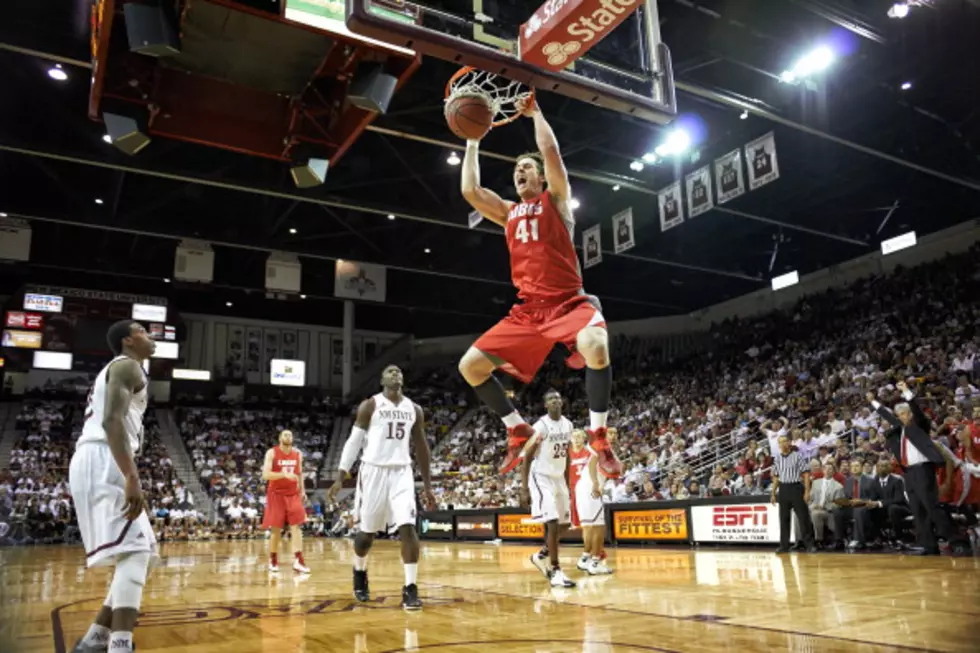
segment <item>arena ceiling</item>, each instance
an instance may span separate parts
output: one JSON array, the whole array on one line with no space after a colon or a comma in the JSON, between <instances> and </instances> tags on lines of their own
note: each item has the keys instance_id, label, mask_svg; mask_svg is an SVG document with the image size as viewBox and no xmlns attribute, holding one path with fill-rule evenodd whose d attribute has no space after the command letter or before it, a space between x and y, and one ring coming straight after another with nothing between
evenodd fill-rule
<instances>
[{"instance_id":1,"label":"arena ceiling","mask_svg":"<svg viewBox=\"0 0 980 653\"><path fill-rule=\"evenodd\" d=\"M661 35L672 51L681 113L704 121L698 163L662 164L634 173L629 164L663 138L664 128L544 93L540 100L556 131L573 177L581 229L603 221L605 250L611 247L610 215L632 206L638 245L625 256L606 254L601 264L585 272L586 288L603 299L608 319L621 320L686 313L768 286L770 277L795 268L802 275L877 249L881 240L912 229L922 235L980 215L980 56L980 7L964 0L925 1L903 20L888 19L886 0L660 0ZM389 108L349 150L319 189L297 191L282 163L159 138L133 158L102 142L104 126L86 118L90 70L64 65L69 79L59 84L45 74L51 62L14 49L40 50L75 60L88 59L88 2L62 0L65 12L45 10L34 0L12 0L0 28L0 68L5 87L0 97L0 212L33 218L32 262L0 267L0 291L13 292L27 281L168 295L179 310L313 323L341 324L342 307L332 296L334 257L389 265L387 306L358 304L357 326L431 336L480 331L505 313L513 298L501 230L489 226L467 229L468 208L458 193L459 168L446 164L450 149L423 140L454 141L442 118L442 89L454 66L428 58ZM776 135L782 178L724 206L735 212L711 211L664 233L660 231L655 192L679 176L773 129ZM173 275L174 237L191 237L216 242L215 284L205 288L163 282ZM811 45L833 36L848 52L811 88L781 84L777 74ZM264 263L269 248L302 253L304 300L281 301L264 298ZM490 133L483 148L512 156L534 147L527 121ZM748 103L755 108L885 154L875 155L754 114L742 119L740 110L717 100L713 91ZM510 189L510 162L483 157L483 182L505 194ZM888 156L909 161L932 172L888 161Z\"/></svg>"}]
</instances>

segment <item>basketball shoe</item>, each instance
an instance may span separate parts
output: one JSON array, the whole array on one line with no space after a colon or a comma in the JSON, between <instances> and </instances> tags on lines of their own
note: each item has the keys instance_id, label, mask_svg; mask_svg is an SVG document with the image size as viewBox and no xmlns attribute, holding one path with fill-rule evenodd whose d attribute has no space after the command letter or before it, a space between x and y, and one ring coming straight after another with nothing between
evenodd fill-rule
<instances>
[{"instance_id":1,"label":"basketball shoe","mask_svg":"<svg viewBox=\"0 0 980 653\"><path fill-rule=\"evenodd\" d=\"M589 575L606 575L614 573L603 561L598 558L592 558L586 570Z\"/></svg>"},{"instance_id":2,"label":"basketball shoe","mask_svg":"<svg viewBox=\"0 0 980 653\"><path fill-rule=\"evenodd\" d=\"M550 571L548 576L552 587L572 588L576 587L576 583L567 577L560 567L553 567Z\"/></svg>"},{"instance_id":3,"label":"basketball shoe","mask_svg":"<svg viewBox=\"0 0 980 653\"><path fill-rule=\"evenodd\" d=\"M296 552L293 563L292 567L295 572L302 574L308 574L312 571L305 565L305 561L301 552Z\"/></svg>"},{"instance_id":4,"label":"basketball shoe","mask_svg":"<svg viewBox=\"0 0 980 653\"><path fill-rule=\"evenodd\" d=\"M621 476L623 469L622 464L612 450L607 438L607 430L604 426L599 428L587 430L590 446L597 452L599 459L599 471L604 477L615 479Z\"/></svg>"},{"instance_id":5,"label":"basketball shoe","mask_svg":"<svg viewBox=\"0 0 980 653\"><path fill-rule=\"evenodd\" d=\"M269 560L268 569L270 573L278 573L279 569L278 560L278 555L272 552L269 556Z\"/></svg>"},{"instance_id":6,"label":"basketball shoe","mask_svg":"<svg viewBox=\"0 0 980 653\"><path fill-rule=\"evenodd\" d=\"M354 596L357 601L362 602L370 601L370 595L367 571L365 570L355 570L353 572L353 580Z\"/></svg>"},{"instance_id":7,"label":"basketball shoe","mask_svg":"<svg viewBox=\"0 0 980 653\"><path fill-rule=\"evenodd\" d=\"M411 584L403 587L401 606L406 611L417 611L422 609L422 603L418 596L418 589L416 584Z\"/></svg>"},{"instance_id":8,"label":"basketball shoe","mask_svg":"<svg viewBox=\"0 0 980 653\"><path fill-rule=\"evenodd\" d=\"M581 571L588 572L592 558L589 554L585 553L578 559L576 567Z\"/></svg>"},{"instance_id":9,"label":"basketball shoe","mask_svg":"<svg viewBox=\"0 0 980 653\"><path fill-rule=\"evenodd\" d=\"M548 555L544 555L540 552L536 552L530 556L531 563L543 574L545 578L549 578L551 569Z\"/></svg>"},{"instance_id":10,"label":"basketball shoe","mask_svg":"<svg viewBox=\"0 0 980 653\"><path fill-rule=\"evenodd\" d=\"M499 469L499 474L507 474L517 467L521 460L521 452L528 439L534 435L533 427L526 423L522 423L514 427L508 428L508 449L504 460Z\"/></svg>"}]
</instances>

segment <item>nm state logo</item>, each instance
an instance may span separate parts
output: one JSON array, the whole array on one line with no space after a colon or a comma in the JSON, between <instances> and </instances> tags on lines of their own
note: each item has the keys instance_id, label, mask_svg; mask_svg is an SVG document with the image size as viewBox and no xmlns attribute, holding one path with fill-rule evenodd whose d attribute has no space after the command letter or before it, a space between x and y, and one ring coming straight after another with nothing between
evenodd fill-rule
<instances>
[{"instance_id":1,"label":"nm state logo","mask_svg":"<svg viewBox=\"0 0 980 653\"><path fill-rule=\"evenodd\" d=\"M346 281L345 286L347 290L357 292L359 296L363 297L366 293L374 293L377 289L375 282L368 277L364 269L359 269L357 274Z\"/></svg>"}]
</instances>

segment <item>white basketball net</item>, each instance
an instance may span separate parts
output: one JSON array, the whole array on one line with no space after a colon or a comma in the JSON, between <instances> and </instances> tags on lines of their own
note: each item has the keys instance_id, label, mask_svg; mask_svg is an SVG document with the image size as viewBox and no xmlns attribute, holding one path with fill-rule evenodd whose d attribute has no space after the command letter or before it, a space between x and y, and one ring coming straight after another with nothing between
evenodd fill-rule
<instances>
[{"instance_id":1,"label":"white basketball net","mask_svg":"<svg viewBox=\"0 0 980 653\"><path fill-rule=\"evenodd\" d=\"M532 96L529 88L520 82L510 80L495 74L477 70L470 70L451 83L449 96L445 98L447 102L459 96L473 95L485 98L488 102L496 117L495 122L510 121L518 115L517 100Z\"/></svg>"}]
</instances>

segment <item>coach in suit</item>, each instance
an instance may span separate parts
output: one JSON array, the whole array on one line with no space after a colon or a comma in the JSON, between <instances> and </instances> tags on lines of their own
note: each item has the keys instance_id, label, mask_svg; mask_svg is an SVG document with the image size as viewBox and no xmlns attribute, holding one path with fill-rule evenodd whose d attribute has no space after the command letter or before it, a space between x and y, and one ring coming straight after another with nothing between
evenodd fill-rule
<instances>
[{"instance_id":1,"label":"coach in suit","mask_svg":"<svg viewBox=\"0 0 980 653\"><path fill-rule=\"evenodd\" d=\"M844 497L844 490L842 485L833 478L835 471L834 463L827 463L823 468L824 476L812 481L809 497L809 509L816 540L823 541L824 531L827 526L838 540L843 534L837 532L836 525L836 520L832 519L833 513L839 509L835 501Z\"/></svg>"},{"instance_id":2,"label":"coach in suit","mask_svg":"<svg viewBox=\"0 0 980 653\"><path fill-rule=\"evenodd\" d=\"M913 394L903 380L895 384L907 402L895 405L894 413L877 402L873 393L868 393L868 399L879 415L893 427L886 434L886 446L906 471L904 477L910 505L915 521L917 536L921 549L912 552L921 555L939 555L936 535L948 541L951 527L948 517L940 506L936 471L937 466L945 464L945 459L930 438L931 422L920 409Z\"/></svg>"},{"instance_id":3,"label":"coach in suit","mask_svg":"<svg viewBox=\"0 0 980 653\"><path fill-rule=\"evenodd\" d=\"M843 541L846 535L847 526L853 521L853 538L850 544L852 548L863 548L866 544L866 535L863 527L866 522L863 515L865 509L864 503L870 491L871 478L863 475L863 461L856 459L850 462L850 475L845 480L843 487L843 499L840 503L842 507L833 514L835 525L835 536Z\"/></svg>"}]
</instances>

